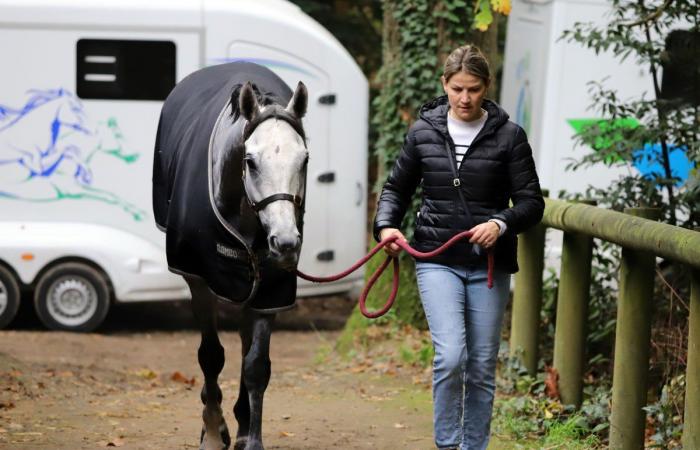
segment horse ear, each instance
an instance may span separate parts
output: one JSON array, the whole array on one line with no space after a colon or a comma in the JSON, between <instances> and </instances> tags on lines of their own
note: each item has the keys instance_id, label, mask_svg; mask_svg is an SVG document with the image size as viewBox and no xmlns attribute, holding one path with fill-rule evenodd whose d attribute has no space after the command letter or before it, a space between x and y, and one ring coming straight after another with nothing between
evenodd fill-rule
<instances>
[{"instance_id":1,"label":"horse ear","mask_svg":"<svg viewBox=\"0 0 700 450\"><path fill-rule=\"evenodd\" d=\"M246 82L240 92L238 101L241 114L246 120L250 121L257 115L259 108L257 98L253 88L250 82Z\"/></svg>"},{"instance_id":2,"label":"horse ear","mask_svg":"<svg viewBox=\"0 0 700 450\"><path fill-rule=\"evenodd\" d=\"M300 80L299 82L293 96L288 105L286 109L297 117L302 118L305 114L307 110L308 98L308 93L306 87Z\"/></svg>"}]
</instances>

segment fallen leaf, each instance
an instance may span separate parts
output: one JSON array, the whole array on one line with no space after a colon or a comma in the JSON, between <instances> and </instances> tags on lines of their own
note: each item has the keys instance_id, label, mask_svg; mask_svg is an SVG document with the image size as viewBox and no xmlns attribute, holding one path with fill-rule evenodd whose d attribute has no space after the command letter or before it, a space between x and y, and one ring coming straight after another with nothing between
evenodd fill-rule
<instances>
[{"instance_id":1,"label":"fallen leaf","mask_svg":"<svg viewBox=\"0 0 700 450\"><path fill-rule=\"evenodd\" d=\"M555 399L559 399L560 396L558 388L558 382L559 376L558 372L556 368L550 366L546 366L545 369L546 373L545 386L545 394L550 398Z\"/></svg>"},{"instance_id":2,"label":"fallen leaf","mask_svg":"<svg viewBox=\"0 0 700 450\"><path fill-rule=\"evenodd\" d=\"M194 386L195 382L195 377L193 377L189 379L180 372L178 371L177 371L172 374L170 379L173 381L182 383L186 384L190 386Z\"/></svg>"},{"instance_id":3,"label":"fallen leaf","mask_svg":"<svg viewBox=\"0 0 700 450\"><path fill-rule=\"evenodd\" d=\"M281 431L280 434L281 437L294 437L295 435L295 434L291 432Z\"/></svg>"},{"instance_id":4,"label":"fallen leaf","mask_svg":"<svg viewBox=\"0 0 700 450\"><path fill-rule=\"evenodd\" d=\"M142 369L135 372L133 373L138 376L147 379L151 380L157 378L157 373L150 369Z\"/></svg>"}]
</instances>

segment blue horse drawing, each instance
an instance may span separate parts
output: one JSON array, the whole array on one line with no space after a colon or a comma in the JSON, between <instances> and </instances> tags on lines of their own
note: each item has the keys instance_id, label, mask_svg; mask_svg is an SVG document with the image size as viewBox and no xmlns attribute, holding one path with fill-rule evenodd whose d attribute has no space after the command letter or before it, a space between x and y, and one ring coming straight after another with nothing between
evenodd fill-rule
<instances>
[{"instance_id":1,"label":"blue horse drawing","mask_svg":"<svg viewBox=\"0 0 700 450\"><path fill-rule=\"evenodd\" d=\"M126 164L130 164L138 160L138 153L126 154L123 148L123 136L115 119L111 118L92 125L87 118L81 100L68 90L60 88L45 90L31 90L27 92L28 98L23 106L14 108L0 104L0 199L10 199L32 202L55 202L69 199L76 200L82 199L95 200L119 207L138 221L143 220L146 214L144 210L124 200L116 194L96 187L91 164L96 154L105 154L116 158Z\"/></svg>"}]
</instances>

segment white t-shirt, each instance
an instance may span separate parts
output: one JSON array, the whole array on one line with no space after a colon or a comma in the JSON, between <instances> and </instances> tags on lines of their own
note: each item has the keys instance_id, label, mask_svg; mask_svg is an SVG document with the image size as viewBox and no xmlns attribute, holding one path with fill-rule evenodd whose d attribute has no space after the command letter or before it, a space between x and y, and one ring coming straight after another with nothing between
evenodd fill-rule
<instances>
[{"instance_id":1,"label":"white t-shirt","mask_svg":"<svg viewBox=\"0 0 700 450\"><path fill-rule=\"evenodd\" d=\"M481 130L486 122L488 117L488 113L482 109L482 115L480 118L470 122L466 122L453 118L448 111L447 118L448 131L455 145L457 167L459 167L465 155L468 153L470 145Z\"/></svg>"},{"instance_id":2,"label":"white t-shirt","mask_svg":"<svg viewBox=\"0 0 700 450\"><path fill-rule=\"evenodd\" d=\"M467 154L474 139L482 129L488 118L488 113L482 108L482 116L474 121L466 122L453 118L448 111L447 118L448 131L455 145L457 167L459 168L464 158ZM499 225L499 235L503 235L507 227L505 223L498 219L490 219Z\"/></svg>"}]
</instances>

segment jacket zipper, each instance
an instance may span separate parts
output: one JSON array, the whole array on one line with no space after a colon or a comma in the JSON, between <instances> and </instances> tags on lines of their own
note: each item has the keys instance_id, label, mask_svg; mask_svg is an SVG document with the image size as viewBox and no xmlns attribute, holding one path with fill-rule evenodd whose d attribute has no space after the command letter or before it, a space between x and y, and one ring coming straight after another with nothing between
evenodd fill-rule
<instances>
[{"instance_id":1,"label":"jacket zipper","mask_svg":"<svg viewBox=\"0 0 700 450\"><path fill-rule=\"evenodd\" d=\"M456 167L456 153L452 139L448 134L445 142L445 146L448 153L448 158L450 161L450 165L453 175L452 183L456 190L460 201L464 210L464 214L468 217L468 221L473 227L474 221L473 217L471 214L461 189L461 181L459 177L459 173ZM456 224L457 208L454 207L453 214L454 219L452 224Z\"/></svg>"}]
</instances>

